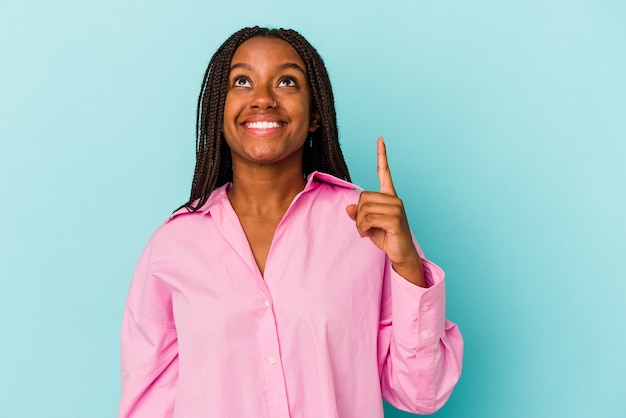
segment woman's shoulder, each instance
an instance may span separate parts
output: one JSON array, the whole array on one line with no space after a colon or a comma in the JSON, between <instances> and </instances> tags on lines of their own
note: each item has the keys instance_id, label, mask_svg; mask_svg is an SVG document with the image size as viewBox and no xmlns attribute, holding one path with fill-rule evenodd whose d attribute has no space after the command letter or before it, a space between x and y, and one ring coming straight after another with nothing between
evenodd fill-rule
<instances>
[{"instance_id":1,"label":"woman's shoulder","mask_svg":"<svg viewBox=\"0 0 626 418\"><path fill-rule=\"evenodd\" d=\"M226 184L211 193L207 199L198 199L190 203L182 206L166 217L156 231L154 236L168 236L182 234L186 234L202 227L211 216L210 216L215 207L221 204L221 200L226 197Z\"/></svg>"},{"instance_id":2,"label":"woman's shoulder","mask_svg":"<svg viewBox=\"0 0 626 418\"><path fill-rule=\"evenodd\" d=\"M358 186L348 181L326 173L316 171L309 175L307 187L318 190L318 194L324 197L329 197L333 199L340 199L353 200L357 198L362 189Z\"/></svg>"}]
</instances>

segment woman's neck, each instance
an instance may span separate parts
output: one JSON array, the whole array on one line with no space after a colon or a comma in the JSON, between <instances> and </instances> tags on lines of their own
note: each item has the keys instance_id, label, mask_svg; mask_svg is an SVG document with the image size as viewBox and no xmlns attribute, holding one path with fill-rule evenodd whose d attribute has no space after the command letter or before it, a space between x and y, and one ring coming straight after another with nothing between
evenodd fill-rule
<instances>
[{"instance_id":1,"label":"woman's neck","mask_svg":"<svg viewBox=\"0 0 626 418\"><path fill-rule=\"evenodd\" d=\"M233 182L228 194L229 199L235 211L240 218L275 218L282 217L297 194L301 192L305 186L306 181L302 174L301 167L277 167L261 166L252 168L248 166L239 168L233 166Z\"/></svg>"}]
</instances>

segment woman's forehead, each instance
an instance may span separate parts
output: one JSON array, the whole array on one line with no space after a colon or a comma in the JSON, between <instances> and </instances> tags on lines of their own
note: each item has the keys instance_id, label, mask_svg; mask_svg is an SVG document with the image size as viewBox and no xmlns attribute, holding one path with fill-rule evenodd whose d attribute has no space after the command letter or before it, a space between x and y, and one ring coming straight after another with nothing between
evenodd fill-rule
<instances>
[{"instance_id":1,"label":"woman's forehead","mask_svg":"<svg viewBox=\"0 0 626 418\"><path fill-rule=\"evenodd\" d=\"M236 50L231 61L231 67L240 64L245 64L251 66L262 66L266 65L271 66L276 66L289 62L300 65L305 70L305 64L302 58L295 49L288 42L278 38L272 37L253 37L243 42Z\"/></svg>"}]
</instances>

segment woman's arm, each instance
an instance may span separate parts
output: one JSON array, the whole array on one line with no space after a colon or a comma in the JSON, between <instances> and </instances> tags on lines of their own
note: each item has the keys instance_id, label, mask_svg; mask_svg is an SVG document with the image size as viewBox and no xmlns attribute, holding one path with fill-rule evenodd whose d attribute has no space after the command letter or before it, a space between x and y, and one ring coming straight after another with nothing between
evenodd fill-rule
<instances>
[{"instance_id":1,"label":"woman's arm","mask_svg":"<svg viewBox=\"0 0 626 418\"><path fill-rule=\"evenodd\" d=\"M121 332L121 396L118 418L169 418L173 417L178 373L178 358L177 335L173 320L170 288L150 273L150 261L153 244L149 243L141 257L133 277L126 304Z\"/></svg>"},{"instance_id":2,"label":"woman's arm","mask_svg":"<svg viewBox=\"0 0 626 418\"><path fill-rule=\"evenodd\" d=\"M378 162L377 172L380 184L380 192L362 192L357 203L346 208L348 215L354 220L360 235L368 238L388 256L384 280L378 341L379 370L383 397L396 407L416 413L429 414L440 408L447 400L461 373L463 349L463 341L457 326L445 320L445 284L443 271L425 259L411 233L402 202L397 196L392 180L383 139L379 137L377 146Z\"/></svg>"},{"instance_id":3,"label":"woman's arm","mask_svg":"<svg viewBox=\"0 0 626 418\"><path fill-rule=\"evenodd\" d=\"M423 259L424 272L428 288L421 288L406 281L388 266L386 273L381 310L378 344L379 369L383 397L390 403L400 409L421 414L430 414L442 407L449 397L461 374L463 351L463 340L457 325L445 319L445 282L443 272L433 263Z\"/></svg>"}]
</instances>

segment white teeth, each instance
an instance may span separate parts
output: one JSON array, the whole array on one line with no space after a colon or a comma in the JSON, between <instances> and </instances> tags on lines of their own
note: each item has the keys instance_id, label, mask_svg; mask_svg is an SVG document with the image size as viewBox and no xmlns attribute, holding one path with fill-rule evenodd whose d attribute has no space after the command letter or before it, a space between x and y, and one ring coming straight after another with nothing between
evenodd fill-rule
<instances>
[{"instance_id":1,"label":"white teeth","mask_svg":"<svg viewBox=\"0 0 626 418\"><path fill-rule=\"evenodd\" d=\"M247 127L251 129L268 129L277 128L281 127L281 123L277 122L270 122L262 121L260 122L250 122L246 124Z\"/></svg>"}]
</instances>

